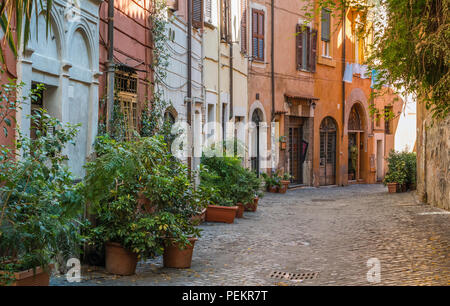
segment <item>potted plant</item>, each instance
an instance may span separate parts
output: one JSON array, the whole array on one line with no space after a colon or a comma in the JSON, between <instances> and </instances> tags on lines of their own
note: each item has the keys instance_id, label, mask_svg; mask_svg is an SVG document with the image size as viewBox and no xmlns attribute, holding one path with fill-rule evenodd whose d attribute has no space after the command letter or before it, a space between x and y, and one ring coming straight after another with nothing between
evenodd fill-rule
<instances>
[{"instance_id":1,"label":"potted plant","mask_svg":"<svg viewBox=\"0 0 450 306\"><path fill-rule=\"evenodd\" d=\"M187 219L183 215L164 212L157 217L156 225L161 232L160 236L162 237L164 246L163 261L164 267L173 268L190 268L192 260L193 251L195 243L200 235L200 229L197 228Z\"/></svg>"},{"instance_id":2,"label":"potted plant","mask_svg":"<svg viewBox=\"0 0 450 306\"><path fill-rule=\"evenodd\" d=\"M407 173L406 162L403 154L396 152L392 150L387 158L388 166L388 170L385 176L383 183L388 186L388 191L391 193L400 192L404 191L404 187L406 183L407 179Z\"/></svg>"},{"instance_id":3,"label":"potted plant","mask_svg":"<svg viewBox=\"0 0 450 306\"><path fill-rule=\"evenodd\" d=\"M290 183L290 181L292 177L290 174L285 172L281 177L280 182L281 184L281 188L280 186L279 191L280 193L284 193L286 192L288 187Z\"/></svg>"},{"instance_id":4,"label":"potted plant","mask_svg":"<svg viewBox=\"0 0 450 306\"><path fill-rule=\"evenodd\" d=\"M208 157L202 156L202 166L200 174L201 181L201 185L211 187L215 192L210 200L214 205L210 204L207 206L206 217L206 221L213 222L233 223L236 216L236 213L239 208L236 204L241 200L240 196L246 187L242 181L242 170L241 161L239 158L231 157L215 157L217 156Z\"/></svg>"},{"instance_id":5,"label":"potted plant","mask_svg":"<svg viewBox=\"0 0 450 306\"><path fill-rule=\"evenodd\" d=\"M277 193L279 189L280 187L281 189L281 178L275 173L272 174L272 176L267 175L266 173L262 173L262 176L265 182L265 184L267 191L273 193Z\"/></svg>"},{"instance_id":6,"label":"potted plant","mask_svg":"<svg viewBox=\"0 0 450 306\"><path fill-rule=\"evenodd\" d=\"M64 162L68 159L63 152L63 148L75 139L77 126L63 125L56 119L49 116L43 109L36 111L31 117L36 138L32 139L23 135L19 132L15 147L11 149L5 146L0 147L0 285L26 286L35 285L48 286L51 271L58 259L64 260L77 255L80 251L78 247L83 239L79 232L79 226L83 224L78 219L81 212L79 185L74 185L72 176ZM21 158L16 158L14 152L21 152ZM54 133L47 133L50 129Z\"/></svg>"},{"instance_id":7,"label":"potted plant","mask_svg":"<svg viewBox=\"0 0 450 306\"><path fill-rule=\"evenodd\" d=\"M416 188L416 153L412 152L411 153L405 152L404 153L406 162L407 174L407 188L410 190L415 190Z\"/></svg>"},{"instance_id":8,"label":"potted plant","mask_svg":"<svg viewBox=\"0 0 450 306\"><path fill-rule=\"evenodd\" d=\"M134 275L138 260L162 254L164 248L159 242L158 231L155 220L155 216L161 209L155 193L161 192L161 188L156 190L148 187L161 179L156 173L169 165L166 146L161 137L141 138L135 141L123 142L117 142L106 135L98 138L96 151L100 153L95 159L86 164L85 188L84 192L86 200L91 204L90 210L96 217L96 225L90 229L91 244L105 244L105 266L107 271L113 274L124 275Z\"/></svg>"}]
</instances>

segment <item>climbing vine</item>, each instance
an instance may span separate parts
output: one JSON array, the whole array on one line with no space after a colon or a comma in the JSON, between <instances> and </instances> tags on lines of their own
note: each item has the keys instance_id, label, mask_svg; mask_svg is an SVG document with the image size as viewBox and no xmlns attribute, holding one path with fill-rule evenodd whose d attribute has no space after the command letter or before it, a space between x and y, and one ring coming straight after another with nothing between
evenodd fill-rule
<instances>
[{"instance_id":1,"label":"climbing vine","mask_svg":"<svg viewBox=\"0 0 450 306\"><path fill-rule=\"evenodd\" d=\"M141 123L140 136L151 136L159 134L164 136L166 141L172 140L171 131L171 124L164 116L167 108L171 105L171 101L167 101L164 97L164 91L163 86L164 82L167 77L167 69L169 65L169 54L166 45L168 39L167 30L167 26L169 22L169 18L167 11L166 0L154 0L153 5L153 13L151 16L151 30L153 41L153 48L152 69L154 73L152 98L151 98L149 108L143 110L141 117Z\"/></svg>"}]
</instances>

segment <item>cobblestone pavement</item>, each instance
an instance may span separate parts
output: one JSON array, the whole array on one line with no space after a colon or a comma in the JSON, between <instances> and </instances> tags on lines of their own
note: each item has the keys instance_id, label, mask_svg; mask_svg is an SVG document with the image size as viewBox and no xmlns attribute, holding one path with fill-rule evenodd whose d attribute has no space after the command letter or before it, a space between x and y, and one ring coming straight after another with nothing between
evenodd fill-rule
<instances>
[{"instance_id":1,"label":"cobblestone pavement","mask_svg":"<svg viewBox=\"0 0 450 306\"><path fill-rule=\"evenodd\" d=\"M381 282L374 285L450 285L450 212L417 203L412 192L388 195L386 186L377 185L354 185L346 187L304 188L289 191L285 194L267 194L260 201L257 212L246 212L243 219L236 219L234 224L202 223L203 235L196 244L191 269L181 270L162 268L162 257L139 264L136 276L120 277L107 274L101 270L84 273L82 283L67 283L64 277L52 277L51 285L287 285L372 285L367 280L368 267L367 262L369 258L378 258L381 266ZM315 278L301 281L269 277L275 271L291 273L319 272Z\"/></svg>"}]
</instances>

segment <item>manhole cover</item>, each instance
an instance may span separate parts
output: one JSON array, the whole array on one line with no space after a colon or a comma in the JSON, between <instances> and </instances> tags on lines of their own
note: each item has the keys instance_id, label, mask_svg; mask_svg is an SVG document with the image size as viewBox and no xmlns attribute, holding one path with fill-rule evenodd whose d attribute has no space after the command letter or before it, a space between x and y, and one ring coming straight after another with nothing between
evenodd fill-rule
<instances>
[{"instance_id":1,"label":"manhole cover","mask_svg":"<svg viewBox=\"0 0 450 306\"><path fill-rule=\"evenodd\" d=\"M317 277L319 273L317 272L297 273L282 272L278 271L273 271L270 275L271 278L281 279L290 280L308 280L317 278Z\"/></svg>"}]
</instances>

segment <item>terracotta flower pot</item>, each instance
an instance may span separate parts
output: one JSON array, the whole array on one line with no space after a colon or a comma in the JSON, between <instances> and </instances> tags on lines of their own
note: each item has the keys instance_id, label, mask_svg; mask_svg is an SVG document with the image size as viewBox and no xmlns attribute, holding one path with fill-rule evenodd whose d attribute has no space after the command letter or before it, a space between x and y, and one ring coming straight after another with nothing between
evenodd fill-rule
<instances>
[{"instance_id":1,"label":"terracotta flower pot","mask_svg":"<svg viewBox=\"0 0 450 306\"><path fill-rule=\"evenodd\" d=\"M173 242L173 239L167 239L164 250L163 257L163 263L164 267L173 268L190 268L191 266L194 245L198 238L189 238L190 245L186 245L184 249L181 245Z\"/></svg>"},{"instance_id":2,"label":"terracotta flower pot","mask_svg":"<svg viewBox=\"0 0 450 306\"><path fill-rule=\"evenodd\" d=\"M106 271L113 274L122 275L131 275L135 274L138 259L136 254L124 248L118 243L108 242L105 246L105 252L106 258L105 265Z\"/></svg>"},{"instance_id":3,"label":"terracotta flower pot","mask_svg":"<svg viewBox=\"0 0 450 306\"><path fill-rule=\"evenodd\" d=\"M286 193L288 186L290 183L290 181L286 180L281 180L281 187L279 187L278 192L280 193L284 193L282 194Z\"/></svg>"},{"instance_id":4,"label":"terracotta flower pot","mask_svg":"<svg viewBox=\"0 0 450 306\"><path fill-rule=\"evenodd\" d=\"M30 269L23 271L13 273L15 280L10 286L49 286L50 275L49 271L54 268L52 264L50 264L46 272L42 267L36 267L35 272L34 269ZM6 272L0 271L0 274L4 274ZM0 287L2 284L0 281Z\"/></svg>"},{"instance_id":5,"label":"terracotta flower pot","mask_svg":"<svg viewBox=\"0 0 450 306\"><path fill-rule=\"evenodd\" d=\"M257 197L255 197L253 201L246 204L245 207L245 211L248 211L255 212L257 209L259 198Z\"/></svg>"},{"instance_id":6,"label":"terracotta flower pot","mask_svg":"<svg viewBox=\"0 0 450 306\"><path fill-rule=\"evenodd\" d=\"M268 192L275 193L279 192L278 191L278 186L269 186L268 188Z\"/></svg>"},{"instance_id":7,"label":"terracotta flower pot","mask_svg":"<svg viewBox=\"0 0 450 306\"><path fill-rule=\"evenodd\" d=\"M388 192L391 193L395 193L399 192L399 184L397 183L387 183L388 188Z\"/></svg>"},{"instance_id":8,"label":"terracotta flower pot","mask_svg":"<svg viewBox=\"0 0 450 306\"><path fill-rule=\"evenodd\" d=\"M243 218L244 208L244 207L243 203L237 203L238 210L236 212L236 218Z\"/></svg>"},{"instance_id":9,"label":"terracotta flower pot","mask_svg":"<svg viewBox=\"0 0 450 306\"><path fill-rule=\"evenodd\" d=\"M238 206L232 206L230 207L224 206L208 205L206 213L206 221L210 222L214 222L233 223L236 215L236 211L238 210Z\"/></svg>"},{"instance_id":10,"label":"terracotta flower pot","mask_svg":"<svg viewBox=\"0 0 450 306\"><path fill-rule=\"evenodd\" d=\"M191 223L197 225L198 225L204 222L206 217L206 209L207 208L203 209L201 213L197 215L192 216L190 219Z\"/></svg>"}]
</instances>

